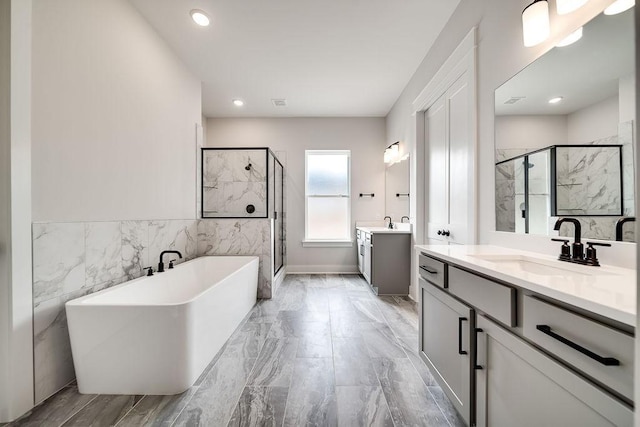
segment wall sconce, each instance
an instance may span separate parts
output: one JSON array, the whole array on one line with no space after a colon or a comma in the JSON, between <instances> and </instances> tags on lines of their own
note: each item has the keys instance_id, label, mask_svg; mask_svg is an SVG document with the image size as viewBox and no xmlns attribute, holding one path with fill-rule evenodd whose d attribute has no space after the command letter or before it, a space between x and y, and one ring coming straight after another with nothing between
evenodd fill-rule
<instances>
[{"instance_id":1,"label":"wall sconce","mask_svg":"<svg viewBox=\"0 0 640 427\"><path fill-rule=\"evenodd\" d=\"M384 156L384 164L388 164L396 162L399 158L399 141L397 141L385 149Z\"/></svg>"},{"instance_id":2,"label":"wall sconce","mask_svg":"<svg viewBox=\"0 0 640 427\"><path fill-rule=\"evenodd\" d=\"M562 15L570 13L578 9L588 2L588 0L556 0L556 6L558 15Z\"/></svg>"},{"instance_id":3,"label":"wall sconce","mask_svg":"<svg viewBox=\"0 0 640 427\"><path fill-rule=\"evenodd\" d=\"M621 13L629 9L635 5L635 0L617 0L603 11L605 15L613 15Z\"/></svg>"},{"instance_id":4,"label":"wall sconce","mask_svg":"<svg viewBox=\"0 0 640 427\"><path fill-rule=\"evenodd\" d=\"M523 35L524 47L532 47L542 42L548 38L550 34L550 29L549 6L547 0L536 0L526 7L522 13Z\"/></svg>"}]
</instances>

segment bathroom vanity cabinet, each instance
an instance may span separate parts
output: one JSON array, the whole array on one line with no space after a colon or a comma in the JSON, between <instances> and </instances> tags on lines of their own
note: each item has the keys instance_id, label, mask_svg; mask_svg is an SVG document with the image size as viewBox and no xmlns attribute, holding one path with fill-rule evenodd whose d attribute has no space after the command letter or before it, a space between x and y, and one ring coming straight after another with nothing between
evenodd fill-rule
<instances>
[{"instance_id":1,"label":"bathroom vanity cabinet","mask_svg":"<svg viewBox=\"0 0 640 427\"><path fill-rule=\"evenodd\" d=\"M497 248L486 249L493 254L484 254L483 247L451 248L424 246L418 247L420 295L420 313L419 354L467 425L499 427L504 426L633 426L633 378L634 328L630 308L619 306L608 297L629 298L635 284L629 269L612 269L592 271L593 278L569 265L564 277L552 274L552 268L562 269L550 259L531 260L522 255L496 253ZM594 294L589 287L598 285L608 275L610 291ZM516 273L525 266L539 261L536 273L524 273L518 278ZM553 286L559 276L565 283L564 287ZM618 275L619 287L611 281L611 275Z\"/></svg>"},{"instance_id":2,"label":"bathroom vanity cabinet","mask_svg":"<svg viewBox=\"0 0 640 427\"><path fill-rule=\"evenodd\" d=\"M383 227L357 227L356 232L358 247L359 267L362 274L377 295L408 295L410 282L411 242L411 235L409 230L388 229Z\"/></svg>"}]
</instances>

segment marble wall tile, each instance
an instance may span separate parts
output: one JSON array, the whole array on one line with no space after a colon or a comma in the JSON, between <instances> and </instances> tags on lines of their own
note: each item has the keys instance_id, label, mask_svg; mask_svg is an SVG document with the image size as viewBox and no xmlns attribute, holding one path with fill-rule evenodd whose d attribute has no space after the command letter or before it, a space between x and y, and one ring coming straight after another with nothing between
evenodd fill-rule
<instances>
[{"instance_id":1,"label":"marble wall tile","mask_svg":"<svg viewBox=\"0 0 640 427\"><path fill-rule=\"evenodd\" d=\"M36 303L76 291L85 286L85 227L83 223L38 223L33 225L33 284L34 302Z\"/></svg>"},{"instance_id":2,"label":"marble wall tile","mask_svg":"<svg viewBox=\"0 0 640 427\"><path fill-rule=\"evenodd\" d=\"M119 283L124 275L121 252L122 250L122 235L120 222L94 222L85 224L86 271L85 285L90 287L103 284L109 286L110 284Z\"/></svg>"},{"instance_id":3,"label":"marble wall tile","mask_svg":"<svg viewBox=\"0 0 640 427\"><path fill-rule=\"evenodd\" d=\"M163 221L151 221L149 224L149 262L155 267L159 261L159 256L162 251L167 250L178 250L184 258L180 259L175 254L167 258L165 263L168 263L169 259L176 259L177 264L196 257L197 249L197 221L193 220L165 220Z\"/></svg>"},{"instance_id":4,"label":"marble wall tile","mask_svg":"<svg viewBox=\"0 0 640 427\"><path fill-rule=\"evenodd\" d=\"M199 222L198 231L198 255L261 255L263 252L264 230L264 222L269 220L247 219L204 219Z\"/></svg>"},{"instance_id":5,"label":"marble wall tile","mask_svg":"<svg viewBox=\"0 0 640 427\"><path fill-rule=\"evenodd\" d=\"M496 231L515 231L515 198L516 194L515 187L515 173L514 162L510 161L502 164L496 165L495 171L496 197L495 203L496 207Z\"/></svg>"},{"instance_id":6,"label":"marble wall tile","mask_svg":"<svg viewBox=\"0 0 640 427\"><path fill-rule=\"evenodd\" d=\"M59 297L36 303L34 307L34 363L35 395L36 403L39 403L62 388L75 378L65 309L64 304L68 301L82 296L89 293L89 289L83 289Z\"/></svg>"},{"instance_id":7,"label":"marble wall tile","mask_svg":"<svg viewBox=\"0 0 640 427\"><path fill-rule=\"evenodd\" d=\"M122 263L125 276L130 280L134 279L142 275L144 267L150 266L149 247L149 221L121 221L122 243Z\"/></svg>"}]
</instances>

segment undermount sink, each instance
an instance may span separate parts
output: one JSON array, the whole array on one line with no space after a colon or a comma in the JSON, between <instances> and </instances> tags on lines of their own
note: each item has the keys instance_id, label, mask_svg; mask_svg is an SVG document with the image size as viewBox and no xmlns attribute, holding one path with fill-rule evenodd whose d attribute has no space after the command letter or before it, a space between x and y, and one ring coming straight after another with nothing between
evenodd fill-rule
<instances>
[{"instance_id":1,"label":"undermount sink","mask_svg":"<svg viewBox=\"0 0 640 427\"><path fill-rule=\"evenodd\" d=\"M560 264L560 261L551 261L523 255L480 254L469 256L506 267L511 267L528 273L546 276L565 276L568 274L576 274L589 276L612 275L615 274L596 267L584 266L569 264L565 266Z\"/></svg>"}]
</instances>

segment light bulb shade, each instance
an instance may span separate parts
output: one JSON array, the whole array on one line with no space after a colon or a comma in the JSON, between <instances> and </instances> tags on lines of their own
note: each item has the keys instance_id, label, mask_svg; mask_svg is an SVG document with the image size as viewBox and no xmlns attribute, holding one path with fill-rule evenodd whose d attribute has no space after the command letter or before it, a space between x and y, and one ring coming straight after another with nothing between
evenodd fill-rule
<instances>
[{"instance_id":1,"label":"light bulb shade","mask_svg":"<svg viewBox=\"0 0 640 427\"><path fill-rule=\"evenodd\" d=\"M536 0L528 6L525 9L522 14L523 32L524 47L531 47L541 43L549 37L550 31L549 6L547 0Z\"/></svg>"},{"instance_id":2,"label":"light bulb shade","mask_svg":"<svg viewBox=\"0 0 640 427\"><path fill-rule=\"evenodd\" d=\"M582 38L583 34L583 27L580 27L579 29L570 34L562 40L555 46L559 47L563 47L568 46L576 42Z\"/></svg>"},{"instance_id":3,"label":"light bulb shade","mask_svg":"<svg viewBox=\"0 0 640 427\"><path fill-rule=\"evenodd\" d=\"M603 11L605 15L613 15L618 14L624 12L634 6L635 6L635 0L617 0Z\"/></svg>"},{"instance_id":4,"label":"light bulb shade","mask_svg":"<svg viewBox=\"0 0 640 427\"><path fill-rule=\"evenodd\" d=\"M588 2L588 0L556 0L556 4L557 12L560 15L568 14L578 9Z\"/></svg>"},{"instance_id":5,"label":"light bulb shade","mask_svg":"<svg viewBox=\"0 0 640 427\"><path fill-rule=\"evenodd\" d=\"M384 153L384 163L387 164L391 162L391 150L388 148L387 148Z\"/></svg>"}]
</instances>

